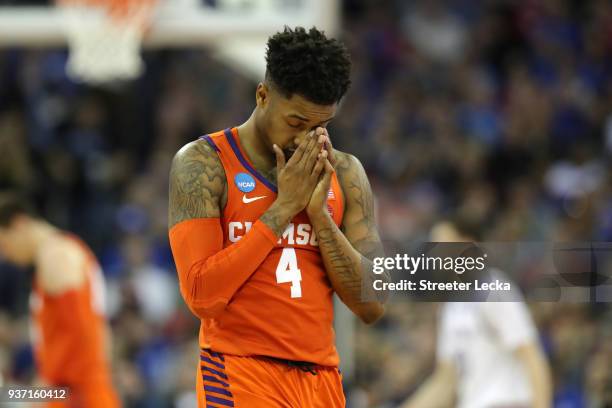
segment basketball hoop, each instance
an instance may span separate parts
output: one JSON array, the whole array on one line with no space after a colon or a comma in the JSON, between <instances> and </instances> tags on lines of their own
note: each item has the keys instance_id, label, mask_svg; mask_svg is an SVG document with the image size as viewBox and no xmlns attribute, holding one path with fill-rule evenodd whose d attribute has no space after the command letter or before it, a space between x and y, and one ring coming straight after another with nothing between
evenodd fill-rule
<instances>
[{"instance_id":1,"label":"basketball hoop","mask_svg":"<svg viewBox=\"0 0 612 408\"><path fill-rule=\"evenodd\" d=\"M61 12L69 47L69 56L67 72L70 77L78 81L101 84L117 80L127 80L136 78L142 73L144 65L140 56L140 47L143 36L151 21L156 0L57 0L58 7Z\"/></svg>"}]
</instances>

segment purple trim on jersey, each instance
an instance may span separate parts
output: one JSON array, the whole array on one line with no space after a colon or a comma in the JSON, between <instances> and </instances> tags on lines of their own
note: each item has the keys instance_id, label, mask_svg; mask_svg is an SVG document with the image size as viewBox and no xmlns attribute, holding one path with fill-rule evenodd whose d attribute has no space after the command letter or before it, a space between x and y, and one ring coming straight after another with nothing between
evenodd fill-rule
<instances>
[{"instance_id":1,"label":"purple trim on jersey","mask_svg":"<svg viewBox=\"0 0 612 408\"><path fill-rule=\"evenodd\" d=\"M222 361L224 362L225 361L224 356L220 353L215 352L209 349L206 349L202 348L201 351L206 353L209 357L213 357L218 358Z\"/></svg>"},{"instance_id":2,"label":"purple trim on jersey","mask_svg":"<svg viewBox=\"0 0 612 408\"><path fill-rule=\"evenodd\" d=\"M202 371L206 371L216 375L221 378L227 381L228 379L227 375L223 372L218 370L213 369L209 367L201 365Z\"/></svg>"},{"instance_id":3,"label":"purple trim on jersey","mask_svg":"<svg viewBox=\"0 0 612 408\"><path fill-rule=\"evenodd\" d=\"M215 151L219 152L220 150L212 139L208 134L202 136L198 139L204 140L209 143L209 145L215 149Z\"/></svg>"},{"instance_id":4,"label":"purple trim on jersey","mask_svg":"<svg viewBox=\"0 0 612 408\"><path fill-rule=\"evenodd\" d=\"M225 387L229 387L229 384L218 379L218 378L208 375L203 375L203 381L206 382L211 382L218 383L223 386Z\"/></svg>"},{"instance_id":5,"label":"purple trim on jersey","mask_svg":"<svg viewBox=\"0 0 612 408\"><path fill-rule=\"evenodd\" d=\"M236 142L230 129L226 129L224 132L227 139L231 147L241 164L254 176L267 187L275 193L278 193L277 187L269 181L255 169L251 166L242 154Z\"/></svg>"},{"instance_id":6,"label":"purple trim on jersey","mask_svg":"<svg viewBox=\"0 0 612 408\"><path fill-rule=\"evenodd\" d=\"M230 407L234 407L234 403L233 401L222 398L211 396L213 395L206 394L205 397L206 401L208 402L226 406Z\"/></svg>"},{"instance_id":7,"label":"purple trim on jersey","mask_svg":"<svg viewBox=\"0 0 612 408\"><path fill-rule=\"evenodd\" d=\"M229 397L233 397L233 394L229 391L223 388L217 387L210 385L204 385L204 390L209 392L213 392L217 394L224 395Z\"/></svg>"},{"instance_id":8,"label":"purple trim on jersey","mask_svg":"<svg viewBox=\"0 0 612 408\"><path fill-rule=\"evenodd\" d=\"M201 361L204 361L209 363L219 368L224 370L225 368L226 367L222 364L211 359L211 358L204 356L200 356Z\"/></svg>"}]
</instances>

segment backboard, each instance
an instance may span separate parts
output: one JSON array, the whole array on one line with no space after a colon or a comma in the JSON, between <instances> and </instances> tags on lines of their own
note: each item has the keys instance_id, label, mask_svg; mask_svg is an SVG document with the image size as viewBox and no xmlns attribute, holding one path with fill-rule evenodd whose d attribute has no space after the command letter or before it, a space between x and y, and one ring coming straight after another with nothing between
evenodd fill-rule
<instances>
[{"instance_id":1,"label":"backboard","mask_svg":"<svg viewBox=\"0 0 612 408\"><path fill-rule=\"evenodd\" d=\"M268 36L282 29L285 25L309 27L315 25L332 36L336 34L339 22L339 0L159 0L152 23L143 40L143 47L194 47L207 46L212 47L221 58L229 59L248 75L262 76L265 62L263 58L265 49L265 41ZM66 36L60 11L52 5L42 6L19 6L12 2L10 6L0 6L0 47L53 47L66 45Z\"/></svg>"}]
</instances>

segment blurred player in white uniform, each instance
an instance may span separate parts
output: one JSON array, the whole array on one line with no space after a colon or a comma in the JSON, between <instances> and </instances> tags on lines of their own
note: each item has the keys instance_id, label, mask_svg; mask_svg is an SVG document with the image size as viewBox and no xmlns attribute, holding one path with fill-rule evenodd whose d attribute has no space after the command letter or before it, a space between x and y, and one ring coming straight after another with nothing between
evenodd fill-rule
<instances>
[{"instance_id":1,"label":"blurred player in white uniform","mask_svg":"<svg viewBox=\"0 0 612 408\"><path fill-rule=\"evenodd\" d=\"M526 306L523 302L450 302L442 305L438 334L436 369L417 392L403 404L401 408L430 408L441 407L478 408L551 408L552 390L549 366L539 344L537 331ZM431 242L473 242L479 238L478 228L467 220L458 218L453 221L439 223L431 230Z\"/></svg>"}]
</instances>

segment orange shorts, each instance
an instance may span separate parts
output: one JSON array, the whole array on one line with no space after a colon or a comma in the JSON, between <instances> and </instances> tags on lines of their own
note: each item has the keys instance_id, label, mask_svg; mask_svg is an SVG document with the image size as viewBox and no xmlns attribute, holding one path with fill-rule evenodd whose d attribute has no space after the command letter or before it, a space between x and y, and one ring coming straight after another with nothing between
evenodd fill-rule
<instances>
[{"instance_id":1,"label":"orange shorts","mask_svg":"<svg viewBox=\"0 0 612 408\"><path fill-rule=\"evenodd\" d=\"M197 388L198 408L224 408L228 407L251 408L332 408L345 407L345 398L343 392L341 374L336 367L314 366L312 371L263 357L250 357L222 354L202 348L197 375Z\"/></svg>"}]
</instances>

